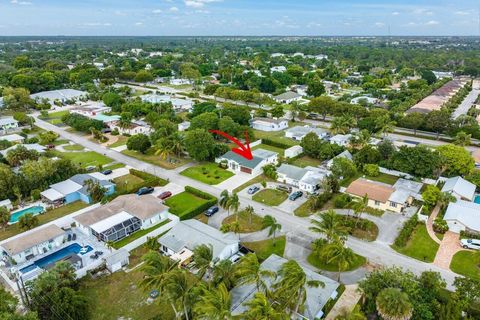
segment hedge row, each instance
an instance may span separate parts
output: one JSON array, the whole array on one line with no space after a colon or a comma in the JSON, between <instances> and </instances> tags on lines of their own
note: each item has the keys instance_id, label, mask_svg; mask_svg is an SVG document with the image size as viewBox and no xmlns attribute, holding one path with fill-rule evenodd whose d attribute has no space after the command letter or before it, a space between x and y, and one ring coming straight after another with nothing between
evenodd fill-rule
<instances>
[{"instance_id":1,"label":"hedge row","mask_svg":"<svg viewBox=\"0 0 480 320\"><path fill-rule=\"evenodd\" d=\"M262 144L270 145L271 146L280 148L285 149L287 149L291 147L292 146L281 142L272 140L267 138L262 138Z\"/></svg>"},{"instance_id":2,"label":"hedge row","mask_svg":"<svg viewBox=\"0 0 480 320\"><path fill-rule=\"evenodd\" d=\"M138 170L134 169L130 169L129 173L140 178L144 180L145 187L156 186L165 186L169 182L166 180L158 177L148 173Z\"/></svg>"},{"instance_id":3,"label":"hedge row","mask_svg":"<svg viewBox=\"0 0 480 320\"><path fill-rule=\"evenodd\" d=\"M416 214L413 216L408 220L404 223L403 227L398 236L395 240L394 245L400 248L405 247L412 234L416 227L418 223L418 217Z\"/></svg>"},{"instance_id":4,"label":"hedge row","mask_svg":"<svg viewBox=\"0 0 480 320\"><path fill-rule=\"evenodd\" d=\"M203 199L208 200L205 203L191 210L183 212L180 216L180 219L183 220L191 219L204 212L209 208L212 206L217 204L218 199L214 196L210 194L189 186L185 186L185 191Z\"/></svg>"}]
</instances>

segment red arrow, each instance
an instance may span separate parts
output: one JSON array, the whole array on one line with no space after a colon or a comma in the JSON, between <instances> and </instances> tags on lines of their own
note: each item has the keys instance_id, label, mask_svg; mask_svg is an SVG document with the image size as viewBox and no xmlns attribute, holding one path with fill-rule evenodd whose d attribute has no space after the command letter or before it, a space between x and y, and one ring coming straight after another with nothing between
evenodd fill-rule
<instances>
[{"instance_id":1,"label":"red arrow","mask_svg":"<svg viewBox=\"0 0 480 320\"><path fill-rule=\"evenodd\" d=\"M230 140L239 146L239 148L233 148L232 151L245 158L248 160L252 160L253 158L249 143L248 133L249 132L245 131L245 139L246 143L245 145L240 142L237 138L233 137L222 131L216 130L209 130L209 132L217 134L222 136Z\"/></svg>"}]
</instances>

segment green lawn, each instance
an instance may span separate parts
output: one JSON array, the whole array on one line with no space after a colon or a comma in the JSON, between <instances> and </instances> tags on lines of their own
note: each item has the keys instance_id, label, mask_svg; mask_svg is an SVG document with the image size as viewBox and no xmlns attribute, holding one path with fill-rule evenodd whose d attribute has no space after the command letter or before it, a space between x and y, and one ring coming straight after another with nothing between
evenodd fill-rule
<instances>
[{"instance_id":1,"label":"green lawn","mask_svg":"<svg viewBox=\"0 0 480 320\"><path fill-rule=\"evenodd\" d=\"M168 219L158 224L147 229L139 230L132 234L116 242L111 246L116 249L117 249L121 248L135 240L139 239L139 238L144 236L153 231L166 224L172 221Z\"/></svg>"},{"instance_id":2,"label":"green lawn","mask_svg":"<svg viewBox=\"0 0 480 320\"><path fill-rule=\"evenodd\" d=\"M338 266L334 264L328 263L322 260L313 253L312 253L308 256L307 260L311 265L321 270L329 271L334 272L338 272ZM355 254L355 258L353 262L346 271L351 271L356 269L366 264L366 258L357 254Z\"/></svg>"},{"instance_id":3,"label":"green lawn","mask_svg":"<svg viewBox=\"0 0 480 320\"><path fill-rule=\"evenodd\" d=\"M257 192L252 198L254 200L261 203L271 206L278 206L288 198L288 193L279 190L273 189L264 189L262 190Z\"/></svg>"},{"instance_id":4,"label":"green lawn","mask_svg":"<svg viewBox=\"0 0 480 320\"><path fill-rule=\"evenodd\" d=\"M290 164L300 167L305 167L309 166L318 167L321 163L321 161L317 159L312 158L308 156L303 156L301 157L296 159Z\"/></svg>"},{"instance_id":5,"label":"green lawn","mask_svg":"<svg viewBox=\"0 0 480 320\"><path fill-rule=\"evenodd\" d=\"M84 150L84 147L80 145L75 144L73 145L67 145L62 148L66 150L69 151L80 151Z\"/></svg>"},{"instance_id":6,"label":"green lawn","mask_svg":"<svg viewBox=\"0 0 480 320\"><path fill-rule=\"evenodd\" d=\"M111 163L113 160L101 154L97 153L93 151L79 152L67 152L51 151L58 157L72 160L75 163L81 166L81 167L105 165Z\"/></svg>"},{"instance_id":7,"label":"green lawn","mask_svg":"<svg viewBox=\"0 0 480 320\"><path fill-rule=\"evenodd\" d=\"M52 221L69 214L85 208L90 205L80 201L74 202L49 211L43 214L38 215L39 225L43 225L44 224ZM7 226L6 230L0 229L0 240L3 240L23 232L25 232L19 228L19 224L17 223Z\"/></svg>"},{"instance_id":8,"label":"green lawn","mask_svg":"<svg viewBox=\"0 0 480 320\"><path fill-rule=\"evenodd\" d=\"M261 149L263 149L271 151L278 153L278 154L283 156L284 154L284 149L277 147L264 144L260 144L260 145L253 147L252 150Z\"/></svg>"},{"instance_id":9,"label":"green lawn","mask_svg":"<svg viewBox=\"0 0 480 320\"><path fill-rule=\"evenodd\" d=\"M369 180L376 181L392 185L400 178L398 177L382 173L375 177L371 176L368 176L361 173L358 173L357 175L351 178L345 179L341 181L340 185L346 187L352 182L357 179L362 177Z\"/></svg>"},{"instance_id":10,"label":"green lawn","mask_svg":"<svg viewBox=\"0 0 480 320\"><path fill-rule=\"evenodd\" d=\"M229 224L233 222L237 221L237 216L238 214L238 221L240 225L240 233L247 233L254 232L262 230L262 217L258 216L259 215L254 214L250 217L251 216L243 210L236 214L232 214L228 217L223 220L222 224ZM251 217L251 222L249 221Z\"/></svg>"},{"instance_id":11,"label":"green lawn","mask_svg":"<svg viewBox=\"0 0 480 320\"><path fill-rule=\"evenodd\" d=\"M426 262L433 262L434 259L439 246L436 242L432 240L428 234L426 227L424 223L419 223L413 232L406 246L401 248L392 245L392 248L398 252L416 259Z\"/></svg>"},{"instance_id":12,"label":"green lawn","mask_svg":"<svg viewBox=\"0 0 480 320\"><path fill-rule=\"evenodd\" d=\"M64 115L69 114L69 112L68 110L64 110L62 111L58 111L49 113L47 118L42 118L43 120L48 122L51 124L55 125L60 124L62 123L61 119Z\"/></svg>"},{"instance_id":13,"label":"green lawn","mask_svg":"<svg viewBox=\"0 0 480 320\"><path fill-rule=\"evenodd\" d=\"M299 217L308 217L314 213L311 209L311 204L313 200L314 199L309 199L296 209L294 210L294 214Z\"/></svg>"},{"instance_id":14,"label":"green lawn","mask_svg":"<svg viewBox=\"0 0 480 320\"><path fill-rule=\"evenodd\" d=\"M454 272L480 281L480 254L477 252L463 250L456 253L453 257L450 265L450 269Z\"/></svg>"},{"instance_id":15,"label":"green lawn","mask_svg":"<svg viewBox=\"0 0 480 320\"><path fill-rule=\"evenodd\" d=\"M264 182L262 181L269 182L274 182L276 181L272 179L267 177L262 174L252 179L233 190L233 192L235 192L237 193L254 184Z\"/></svg>"},{"instance_id":16,"label":"green lawn","mask_svg":"<svg viewBox=\"0 0 480 320\"><path fill-rule=\"evenodd\" d=\"M149 163L156 165L168 170L177 168L184 165L189 162L187 159L181 158L171 157L170 161L164 160L159 156L154 154L155 152L152 148L144 154L138 152L133 150L125 150L121 152L126 155L140 160Z\"/></svg>"},{"instance_id":17,"label":"green lawn","mask_svg":"<svg viewBox=\"0 0 480 320\"><path fill-rule=\"evenodd\" d=\"M147 302L149 290L145 290L139 287L139 283L143 280L143 272L137 269L129 273L121 271L109 275L105 275L98 278L85 277L80 280L80 291L90 302L88 307L91 309L92 319L101 320L136 319L175 319L172 308L161 296L151 303Z\"/></svg>"},{"instance_id":18,"label":"green lawn","mask_svg":"<svg viewBox=\"0 0 480 320\"><path fill-rule=\"evenodd\" d=\"M122 193L136 185L140 185L144 183L144 180L141 178L131 174L128 174L123 176L113 179L113 181L116 185L116 190L118 193Z\"/></svg>"},{"instance_id":19,"label":"green lawn","mask_svg":"<svg viewBox=\"0 0 480 320\"><path fill-rule=\"evenodd\" d=\"M272 241L272 239L268 239L259 241L251 242L244 242L243 245L248 248L254 251L257 255L258 259L262 261L268 258L271 254L275 254L279 256L283 256L285 248L286 242L286 236L275 237L275 241Z\"/></svg>"},{"instance_id":20,"label":"green lawn","mask_svg":"<svg viewBox=\"0 0 480 320\"><path fill-rule=\"evenodd\" d=\"M345 225L350 228L349 234L357 238L362 239L368 241L373 241L377 238L379 231L378 226L373 222L369 220L362 218L358 219L353 216L348 216L340 215L340 219L343 223Z\"/></svg>"},{"instance_id":21,"label":"green lawn","mask_svg":"<svg viewBox=\"0 0 480 320\"><path fill-rule=\"evenodd\" d=\"M252 130L254 131L255 139L269 139L273 141L278 142L285 144L289 146L297 145L300 143L299 142L292 139L288 138L285 137L285 133L282 129L282 131L273 132L268 132L257 130Z\"/></svg>"},{"instance_id":22,"label":"green lawn","mask_svg":"<svg viewBox=\"0 0 480 320\"><path fill-rule=\"evenodd\" d=\"M113 148L121 146L126 144L128 137L120 135L121 136L117 136L118 140L114 143L108 145L109 148Z\"/></svg>"},{"instance_id":23,"label":"green lawn","mask_svg":"<svg viewBox=\"0 0 480 320\"><path fill-rule=\"evenodd\" d=\"M190 193L185 191L166 199L164 204L170 208L169 212L178 216L181 218L185 212L189 212L189 211L202 205L208 201Z\"/></svg>"},{"instance_id":24,"label":"green lawn","mask_svg":"<svg viewBox=\"0 0 480 320\"><path fill-rule=\"evenodd\" d=\"M210 185L215 185L233 176L235 174L220 167L215 163L205 163L196 166L185 169L180 174Z\"/></svg>"}]
</instances>

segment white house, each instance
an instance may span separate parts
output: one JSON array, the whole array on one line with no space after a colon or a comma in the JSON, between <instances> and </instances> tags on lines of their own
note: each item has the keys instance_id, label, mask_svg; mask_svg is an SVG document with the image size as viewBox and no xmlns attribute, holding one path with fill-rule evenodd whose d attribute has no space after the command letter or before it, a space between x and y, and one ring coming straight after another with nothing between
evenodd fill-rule
<instances>
[{"instance_id":1,"label":"white house","mask_svg":"<svg viewBox=\"0 0 480 320\"><path fill-rule=\"evenodd\" d=\"M299 94L303 97L303 96L307 96L308 85L292 85L290 88L290 90L295 92Z\"/></svg>"},{"instance_id":2,"label":"white house","mask_svg":"<svg viewBox=\"0 0 480 320\"><path fill-rule=\"evenodd\" d=\"M320 139L325 139L328 135L328 131L324 129L321 128L311 127L308 125L304 125L306 126L296 126L285 130L285 137L290 138L294 140L301 141L307 134L312 132L316 134Z\"/></svg>"},{"instance_id":3,"label":"white house","mask_svg":"<svg viewBox=\"0 0 480 320\"><path fill-rule=\"evenodd\" d=\"M369 104L375 104L379 102L379 99L373 97L367 96L360 96L352 99L350 101L351 104L359 104L359 102L364 101L365 101Z\"/></svg>"},{"instance_id":4,"label":"white house","mask_svg":"<svg viewBox=\"0 0 480 320\"><path fill-rule=\"evenodd\" d=\"M302 99L302 95L296 92L291 91L287 91L287 92L281 94L273 97L274 100L279 103L283 103L288 104L295 101L299 101Z\"/></svg>"},{"instance_id":5,"label":"white house","mask_svg":"<svg viewBox=\"0 0 480 320\"><path fill-rule=\"evenodd\" d=\"M31 259L37 256L54 250L63 244L66 232L53 223L45 227L42 227L31 230L9 240L4 241L0 243L2 259L9 260L13 260L19 264Z\"/></svg>"},{"instance_id":6,"label":"white house","mask_svg":"<svg viewBox=\"0 0 480 320\"><path fill-rule=\"evenodd\" d=\"M460 233L460 231L466 231L472 233L480 233L480 204L472 202L462 200L458 200L449 204L443 219L447 222L450 231L457 233Z\"/></svg>"},{"instance_id":7,"label":"white house","mask_svg":"<svg viewBox=\"0 0 480 320\"><path fill-rule=\"evenodd\" d=\"M12 134L8 135L0 136L0 140L4 140L13 143L23 143L25 139L24 137L17 134Z\"/></svg>"},{"instance_id":8,"label":"white house","mask_svg":"<svg viewBox=\"0 0 480 320\"><path fill-rule=\"evenodd\" d=\"M160 251L172 259L177 261L181 264L190 260L193 255L193 251L197 246L204 245L211 246L213 251L213 260L224 260L229 258L239 252L239 237L233 233L224 233L216 229L195 219L191 219L178 222L172 229L158 239L160 246Z\"/></svg>"},{"instance_id":9,"label":"white house","mask_svg":"<svg viewBox=\"0 0 480 320\"><path fill-rule=\"evenodd\" d=\"M449 78L453 78L453 72L437 71L432 71L436 78L438 79Z\"/></svg>"},{"instance_id":10,"label":"white house","mask_svg":"<svg viewBox=\"0 0 480 320\"><path fill-rule=\"evenodd\" d=\"M17 148L20 146L22 146L29 150L37 151L39 153L43 153L46 151L46 147L36 143L32 144L16 144L6 149L0 151L1 154L5 157L8 153L8 152Z\"/></svg>"},{"instance_id":11,"label":"white house","mask_svg":"<svg viewBox=\"0 0 480 320\"><path fill-rule=\"evenodd\" d=\"M145 121L140 120L136 120L131 122L129 127L124 127L120 126L120 121L115 121L107 123L111 130L113 130L117 129L120 134L127 134L131 135L142 134L146 134L146 135L150 134L153 130Z\"/></svg>"},{"instance_id":12,"label":"white house","mask_svg":"<svg viewBox=\"0 0 480 320\"><path fill-rule=\"evenodd\" d=\"M12 117L2 117L4 118L0 118L0 130L7 131L11 129L19 128L18 127L18 121L16 120Z\"/></svg>"},{"instance_id":13,"label":"white house","mask_svg":"<svg viewBox=\"0 0 480 320\"><path fill-rule=\"evenodd\" d=\"M287 158L292 158L297 156L303 153L303 149L301 146L297 145L296 145L284 150L284 156Z\"/></svg>"},{"instance_id":14,"label":"white house","mask_svg":"<svg viewBox=\"0 0 480 320\"><path fill-rule=\"evenodd\" d=\"M6 209L10 211L13 210L13 206L11 200L7 199L5 200L0 201L0 207L5 207Z\"/></svg>"},{"instance_id":15,"label":"white house","mask_svg":"<svg viewBox=\"0 0 480 320\"><path fill-rule=\"evenodd\" d=\"M280 131L285 129L288 128L288 120L282 119L259 118L258 118L255 118L251 123L252 128L257 130L264 131Z\"/></svg>"},{"instance_id":16,"label":"white house","mask_svg":"<svg viewBox=\"0 0 480 320\"><path fill-rule=\"evenodd\" d=\"M273 58L283 57L286 55L282 53L272 53L271 56Z\"/></svg>"},{"instance_id":17,"label":"white house","mask_svg":"<svg viewBox=\"0 0 480 320\"><path fill-rule=\"evenodd\" d=\"M245 70L241 73L243 74L247 74L252 73L259 77L262 77L263 76L260 70Z\"/></svg>"},{"instance_id":18,"label":"white house","mask_svg":"<svg viewBox=\"0 0 480 320\"><path fill-rule=\"evenodd\" d=\"M99 240L106 242L109 241L117 241L141 229L146 229L168 219L168 208L163 205L161 200L152 195L145 195L139 196L135 194L126 194L118 197L106 204L81 214L73 218L79 226L80 230L87 235L93 235Z\"/></svg>"},{"instance_id":19,"label":"white house","mask_svg":"<svg viewBox=\"0 0 480 320\"><path fill-rule=\"evenodd\" d=\"M334 159L339 158L345 158L349 160L353 160L353 156L351 154L348 150L346 150L344 151L328 161L326 165L329 170L332 167Z\"/></svg>"},{"instance_id":20,"label":"white house","mask_svg":"<svg viewBox=\"0 0 480 320\"><path fill-rule=\"evenodd\" d=\"M257 149L252 151L253 159L249 160L231 151L230 151L214 160L218 163L226 161L229 169L230 170L236 173L241 172L251 174L255 176L261 173L263 166L270 164L276 165L278 162L278 153L267 150L261 149Z\"/></svg>"},{"instance_id":21,"label":"white house","mask_svg":"<svg viewBox=\"0 0 480 320\"><path fill-rule=\"evenodd\" d=\"M192 81L187 79L185 79L173 78L172 80L171 78L169 83L172 85L188 85L192 84Z\"/></svg>"},{"instance_id":22,"label":"white house","mask_svg":"<svg viewBox=\"0 0 480 320\"><path fill-rule=\"evenodd\" d=\"M97 115L104 113L108 113L111 112L111 108L107 106L102 103L96 102L90 102L70 109L70 113L74 113L79 114L86 117L93 118Z\"/></svg>"},{"instance_id":23,"label":"white house","mask_svg":"<svg viewBox=\"0 0 480 320\"><path fill-rule=\"evenodd\" d=\"M350 143L352 136L351 134L341 135L343 134L338 134L330 138L330 143L332 144L336 144L340 146L347 147Z\"/></svg>"},{"instance_id":24,"label":"white house","mask_svg":"<svg viewBox=\"0 0 480 320\"><path fill-rule=\"evenodd\" d=\"M302 168L295 166L287 164L282 164L277 170L277 181L291 185L298 188L302 191L312 193L319 189L321 183L325 178L331 174L331 172L327 170L313 167L309 166Z\"/></svg>"},{"instance_id":25,"label":"white house","mask_svg":"<svg viewBox=\"0 0 480 320\"><path fill-rule=\"evenodd\" d=\"M191 123L189 121L185 121L183 122L178 124L178 131L182 132L183 131L187 130L190 126Z\"/></svg>"},{"instance_id":26,"label":"white house","mask_svg":"<svg viewBox=\"0 0 480 320\"><path fill-rule=\"evenodd\" d=\"M62 89L58 90L45 91L41 92L30 95L31 98L36 101L39 102L45 99L53 106L55 102L59 103L64 104L69 100L78 100L87 97L88 93L87 92L73 89Z\"/></svg>"},{"instance_id":27,"label":"white house","mask_svg":"<svg viewBox=\"0 0 480 320\"><path fill-rule=\"evenodd\" d=\"M444 185L441 190L442 192L446 192L452 195L459 200L473 201L475 196L476 187L475 185L459 176L453 177L446 180Z\"/></svg>"},{"instance_id":28,"label":"white house","mask_svg":"<svg viewBox=\"0 0 480 320\"><path fill-rule=\"evenodd\" d=\"M303 319L310 320L321 319L324 315L324 307L329 301L334 300L338 297L338 287L341 285L337 282L301 265L306 277L306 282L314 281L318 281L324 284L320 286L311 286L305 285L305 306L299 311L300 315L292 318L296 319ZM239 285L232 289L230 293L231 299L231 311L232 315L236 316L241 314L248 310L248 302L253 299L255 295L258 291L254 283ZM288 260L279 256L272 254L261 264L260 268L277 274L281 268ZM281 281L281 277L267 277L265 276L263 280L267 288L271 289L275 282Z\"/></svg>"},{"instance_id":29,"label":"white house","mask_svg":"<svg viewBox=\"0 0 480 320\"><path fill-rule=\"evenodd\" d=\"M287 70L285 66L275 66L270 68L271 73L275 72L279 72L282 73L287 71L285 70Z\"/></svg>"},{"instance_id":30,"label":"white house","mask_svg":"<svg viewBox=\"0 0 480 320\"><path fill-rule=\"evenodd\" d=\"M142 101L152 103L171 103L175 111L188 111L192 109L194 103L193 101L188 99L184 99L174 98L168 95L147 94L140 96L140 97Z\"/></svg>"}]
</instances>

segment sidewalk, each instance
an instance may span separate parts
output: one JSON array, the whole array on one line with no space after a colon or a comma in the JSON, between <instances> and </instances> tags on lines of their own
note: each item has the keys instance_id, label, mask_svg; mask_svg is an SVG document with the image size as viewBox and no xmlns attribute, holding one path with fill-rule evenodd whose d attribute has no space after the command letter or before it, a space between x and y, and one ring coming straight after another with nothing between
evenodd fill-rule
<instances>
[{"instance_id":1,"label":"sidewalk","mask_svg":"<svg viewBox=\"0 0 480 320\"><path fill-rule=\"evenodd\" d=\"M351 285L345 285L345 290L326 317L325 320L334 320L337 316L342 315L345 311L350 312L352 311L360 299L362 295L358 290L358 284L353 284Z\"/></svg>"},{"instance_id":2,"label":"sidewalk","mask_svg":"<svg viewBox=\"0 0 480 320\"><path fill-rule=\"evenodd\" d=\"M433 264L441 268L448 270L450 269L450 264L453 257L458 251L463 250L459 243L459 234L451 232L452 231L447 231L444 236L443 240L441 241L440 246L435 257Z\"/></svg>"},{"instance_id":3,"label":"sidewalk","mask_svg":"<svg viewBox=\"0 0 480 320\"><path fill-rule=\"evenodd\" d=\"M426 225L427 231L429 235L433 240L439 244L441 244L441 240L438 239L433 229L433 223L437 216L440 211L440 207L438 204L433 210L428 219Z\"/></svg>"}]
</instances>

